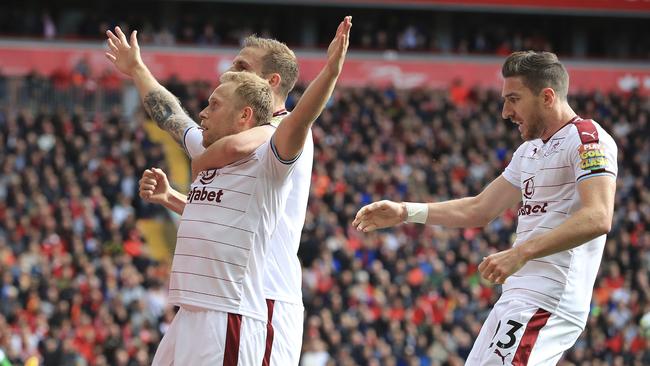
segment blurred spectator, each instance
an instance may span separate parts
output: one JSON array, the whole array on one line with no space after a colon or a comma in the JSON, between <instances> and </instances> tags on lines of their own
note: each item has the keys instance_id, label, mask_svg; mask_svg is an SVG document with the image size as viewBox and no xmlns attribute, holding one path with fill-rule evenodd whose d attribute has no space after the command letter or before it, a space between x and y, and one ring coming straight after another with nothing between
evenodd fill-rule
<instances>
[{"instance_id":1,"label":"blurred spectator","mask_svg":"<svg viewBox=\"0 0 650 366\"><path fill-rule=\"evenodd\" d=\"M450 89L450 97L452 102L456 106L461 108L466 106L469 100L468 99L470 96L470 88L464 85L462 79L458 78L452 82Z\"/></svg>"},{"instance_id":2,"label":"blurred spectator","mask_svg":"<svg viewBox=\"0 0 650 366\"><path fill-rule=\"evenodd\" d=\"M5 99L7 95L7 78L4 74L2 69L0 67L0 102L4 103ZM4 121L0 119L0 124L4 123Z\"/></svg>"},{"instance_id":3,"label":"blurred spectator","mask_svg":"<svg viewBox=\"0 0 650 366\"><path fill-rule=\"evenodd\" d=\"M163 27L160 31L155 33L153 39L153 44L163 46L173 46L176 42L176 37L168 27Z\"/></svg>"},{"instance_id":4,"label":"blurred spectator","mask_svg":"<svg viewBox=\"0 0 650 366\"><path fill-rule=\"evenodd\" d=\"M214 26L208 23L204 25L202 32L199 36L197 41L199 45L207 46L211 46L218 45L220 42L219 36L216 34ZM187 38L190 35L186 35Z\"/></svg>"},{"instance_id":5,"label":"blurred spectator","mask_svg":"<svg viewBox=\"0 0 650 366\"><path fill-rule=\"evenodd\" d=\"M403 32L399 34L398 39L398 50L414 50L421 49L424 45L424 36L419 32L415 26L410 25L405 28Z\"/></svg>"},{"instance_id":6,"label":"blurred spectator","mask_svg":"<svg viewBox=\"0 0 650 366\"><path fill-rule=\"evenodd\" d=\"M44 39L49 40L56 38L57 34L57 28L55 23L50 14L46 12L44 12L42 16L43 30L43 35Z\"/></svg>"}]
</instances>

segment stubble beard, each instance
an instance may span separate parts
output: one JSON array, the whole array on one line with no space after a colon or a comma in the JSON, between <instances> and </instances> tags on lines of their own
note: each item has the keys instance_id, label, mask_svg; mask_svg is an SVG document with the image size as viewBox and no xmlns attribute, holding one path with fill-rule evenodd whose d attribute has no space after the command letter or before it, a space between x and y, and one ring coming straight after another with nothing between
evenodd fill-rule
<instances>
[{"instance_id":1,"label":"stubble beard","mask_svg":"<svg viewBox=\"0 0 650 366\"><path fill-rule=\"evenodd\" d=\"M218 137L208 135L204 135L203 137L202 144L204 148L207 148L220 138L216 138Z\"/></svg>"},{"instance_id":2,"label":"stubble beard","mask_svg":"<svg viewBox=\"0 0 650 366\"><path fill-rule=\"evenodd\" d=\"M522 133L522 137L525 141L529 141L541 138L544 131L545 127L544 121L541 115L537 110L531 116L527 127L527 131L523 131L526 133Z\"/></svg>"}]
</instances>

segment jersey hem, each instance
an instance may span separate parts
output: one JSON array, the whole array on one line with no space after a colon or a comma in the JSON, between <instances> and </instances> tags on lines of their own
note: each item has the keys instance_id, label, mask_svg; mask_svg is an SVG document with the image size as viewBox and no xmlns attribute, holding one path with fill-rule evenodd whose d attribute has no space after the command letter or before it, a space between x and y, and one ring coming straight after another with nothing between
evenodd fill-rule
<instances>
[{"instance_id":1,"label":"jersey hem","mask_svg":"<svg viewBox=\"0 0 650 366\"><path fill-rule=\"evenodd\" d=\"M302 299L298 300L294 297L289 297L272 293L266 293L265 291L265 299L268 299L291 304L304 306Z\"/></svg>"},{"instance_id":2,"label":"jersey hem","mask_svg":"<svg viewBox=\"0 0 650 366\"><path fill-rule=\"evenodd\" d=\"M170 296L168 299L168 303L174 305L182 307L183 305L187 305L199 308L206 310L217 311L228 313L239 314L251 318L265 322L267 321L266 307L263 313L248 311L244 311L240 308L222 305L217 305L206 302L199 301L195 300L189 301L186 299L181 299L176 296Z\"/></svg>"}]
</instances>

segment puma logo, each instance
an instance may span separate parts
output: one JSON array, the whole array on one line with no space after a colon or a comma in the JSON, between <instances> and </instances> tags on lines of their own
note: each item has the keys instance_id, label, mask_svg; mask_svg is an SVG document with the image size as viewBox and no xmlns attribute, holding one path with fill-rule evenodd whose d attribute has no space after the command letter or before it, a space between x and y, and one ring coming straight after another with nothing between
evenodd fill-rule
<instances>
[{"instance_id":1,"label":"puma logo","mask_svg":"<svg viewBox=\"0 0 650 366\"><path fill-rule=\"evenodd\" d=\"M505 358L511 354L510 352L505 355L502 355L499 349L495 349L494 353L502 359L502 364L505 365Z\"/></svg>"},{"instance_id":2,"label":"puma logo","mask_svg":"<svg viewBox=\"0 0 650 366\"><path fill-rule=\"evenodd\" d=\"M594 131L593 133L585 132L587 131L582 131L581 134L584 135L590 136L593 139L597 138L595 136L595 134L598 132Z\"/></svg>"}]
</instances>

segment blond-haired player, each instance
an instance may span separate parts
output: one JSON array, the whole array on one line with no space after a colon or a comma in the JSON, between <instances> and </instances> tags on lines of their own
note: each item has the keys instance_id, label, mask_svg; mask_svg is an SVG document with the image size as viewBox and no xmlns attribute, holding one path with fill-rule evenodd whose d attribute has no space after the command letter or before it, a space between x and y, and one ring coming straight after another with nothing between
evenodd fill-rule
<instances>
[{"instance_id":1,"label":"blond-haired player","mask_svg":"<svg viewBox=\"0 0 650 366\"><path fill-rule=\"evenodd\" d=\"M163 173L156 169L149 172L154 179L152 184L141 186L141 195L146 198L158 200L184 215L181 221L170 286L170 298L182 308L174 323L182 324L167 333L157 352L154 364L243 364L255 365L262 362L266 332L267 309L262 292L265 260L270 238L285 204L291 185L288 177L294 167L312 122L322 110L340 72L348 43L349 21L347 21L329 51L327 65L310 86L292 114L277 128L271 139L261 145L248 158L214 171L203 171L194 182L187 198L170 189ZM204 146L222 138L251 128L263 119L256 118L254 102L241 100L229 75L214 92L207 107L201 112ZM131 37L131 44L118 30L118 37L110 37L111 52L107 55L119 69L130 75L134 72L148 74L148 70L139 66L131 68L128 56L122 64L120 55L137 53L137 41L134 33ZM168 106L149 111L155 113L159 110L162 116L174 114L174 109L159 101L156 105ZM152 79L133 77L137 84ZM248 77L258 78L251 73L242 73Z\"/></svg>"},{"instance_id":2,"label":"blond-haired player","mask_svg":"<svg viewBox=\"0 0 650 366\"><path fill-rule=\"evenodd\" d=\"M266 260L267 265L264 286L264 294L268 309L268 327L266 349L262 365L298 365L300 358L304 318L304 309L302 303L302 276L300 263L297 256L302 229L304 224L310 186L314 146L310 130L302 154L295 163L296 167L291 174L292 187L285 210L276 229L271 238L271 247ZM243 48L233 62L232 69L251 71L267 79L272 87L276 106L275 112L270 124L276 127L290 114L283 107L289 92L293 87L297 76L297 66L293 66L296 58L286 45L275 40L253 37L249 37L245 40ZM184 143L192 158L192 166L193 176L204 170L212 170L219 167L222 161L224 147L244 155L249 148L247 144L254 145L254 140L264 136L263 126L257 138L251 134L245 144L240 135L229 140L223 139L211 145L203 152L202 137L193 131L187 133ZM341 34L348 32L351 26L351 17L347 17L340 23L335 37L330 46L330 53ZM266 134L270 133L267 127Z\"/></svg>"}]
</instances>

